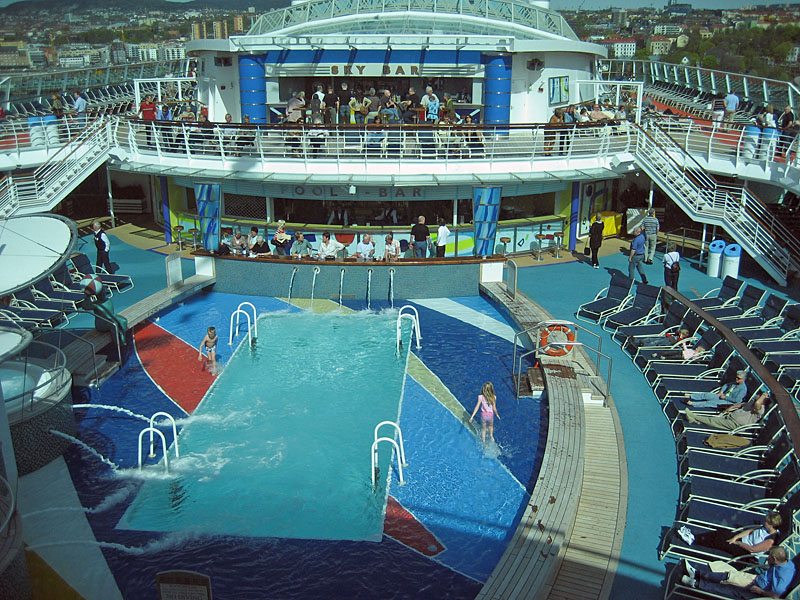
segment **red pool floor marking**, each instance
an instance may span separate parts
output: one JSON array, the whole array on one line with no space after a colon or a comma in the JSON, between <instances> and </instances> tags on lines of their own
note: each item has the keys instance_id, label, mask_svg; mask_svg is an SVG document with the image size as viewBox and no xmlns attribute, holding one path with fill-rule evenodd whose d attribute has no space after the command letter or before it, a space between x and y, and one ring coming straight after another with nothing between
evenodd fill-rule
<instances>
[{"instance_id":1,"label":"red pool floor marking","mask_svg":"<svg viewBox=\"0 0 800 600\"><path fill-rule=\"evenodd\" d=\"M138 356L144 369L157 385L177 404L189 414L196 408L214 381L214 377L203 367L204 363L197 360L198 350L190 346L169 332L152 322L145 321L134 328L134 340Z\"/></svg>"},{"instance_id":2,"label":"red pool floor marking","mask_svg":"<svg viewBox=\"0 0 800 600\"><path fill-rule=\"evenodd\" d=\"M384 533L388 536L428 557L432 557L442 552L446 549L432 533L394 498L389 495L386 511L384 526Z\"/></svg>"}]
</instances>

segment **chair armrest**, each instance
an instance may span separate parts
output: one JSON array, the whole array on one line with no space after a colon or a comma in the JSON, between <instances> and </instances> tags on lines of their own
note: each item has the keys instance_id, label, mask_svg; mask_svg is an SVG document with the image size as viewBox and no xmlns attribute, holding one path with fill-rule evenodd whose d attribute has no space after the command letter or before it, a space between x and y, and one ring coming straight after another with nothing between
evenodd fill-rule
<instances>
[{"instance_id":1,"label":"chair armrest","mask_svg":"<svg viewBox=\"0 0 800 600\"><path fill-rule=\"evenodd\" d=\"M722 287L718 287L711 290L704 295L699 298L702 299L710 297L711 297L712 294L719 291L721 288Z\"/></svg>"}]
</instances>

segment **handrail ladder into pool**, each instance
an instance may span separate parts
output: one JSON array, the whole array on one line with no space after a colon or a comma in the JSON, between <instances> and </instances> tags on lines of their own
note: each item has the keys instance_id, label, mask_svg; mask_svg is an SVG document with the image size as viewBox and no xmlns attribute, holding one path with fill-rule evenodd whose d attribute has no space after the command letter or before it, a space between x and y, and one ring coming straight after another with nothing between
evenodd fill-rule
<instances>
[{"instance_id":1,"label":"handrail ladder into pool","mask_svg":"<svg viewBox=\"0 0 800 600\"><path fill-rule=\"evenodd\" d=\"M252 345L252 338L251 331L252 325L249 313L241 309L238 308L231 313L230 322L229 345L233 345L233 337L238 336L239 318L239 314L244 314L247 320L247 327L248 343ZM234 327L234 317L236 317L236 324Z\"/></svg>"},{"instance_id":2,"label":"handrail ladder into pool","mask_svg":"<svg viewBox=\"0 0 800 600\"><path fill-rule=\"evenodd\" d=\"M399 439L400 458L403 468L408 466L405 455L404 448L404 443L401 429L397 423L392 421L383 421L377 424L374 430L374 441L379 440L378 432L382 425L389 425L393 427L396 431Z\"/></svg>"},{"instance_id":3,"label":"handrail ladder into pool","mask_svg":"<svg viewBox=\"0 0 800 600\"><path fill-rule=\"evenodd\" d=\"M258 335L258 331L257 314L254 304L248 301L245 301L240 303L237 307L236 329L238 335L239 321L239 316L238 311L243 310L242 306L243 307L248 307L252 309L253 317L253 330L254 334L253 339L257 339Z\"/></svg>"},{"instance_id":4,"label":"handrail ladder into pool","mask_svg":"<svg viewBox=\"0 0 800 600\"><path fill-rule=\"evenodd\" d=\"M400 449L396 441L392 438L385 437L381 437L372 442L371 453L371 473L373 490L375 490L376 482L376 474L378 458L377 449L380 442L389 442L393 447L393 451L399 458L400 454ZM402 486L406 485L403 473L403 463L398 461L399 485ZM390 465L389 470L391 470L391 460Z\"/></svg>"},{"instance_id":5,"label":"handrail ladder into pool","mask_svg":"<svg viewBox=\"0 0 800 600\"><path fill-rule=\"evenodd\" d=\"M164 458L165 473L169 473L169 468L168 449L165 436L161 431L153 427L148 426L140 431L138 438L138 468L140 472L143 466L142 455L142 443L144 435L149 432L151 436L155 433L161 439Z\"/></svg>"},{"instance_id":6,"label":"handrail ladder into pool","mask_svg":"<svg viewBox=\"0 0 800 600\"><path fill-rule=\"evenodd\" d=\"M412 323L412 334L416 334L416 348L421 349L419 330L419 322L417 317L408 313L398 314L396 325L396 352L399 352L402 346L402 319L410 319Z\"/></svg>"},{"instance_id":7,"label":"handrail ladder into pool","mask_svg":"<svg viewBox=\"0 0 800 600\"><path fill-rule=\"evenodd\" d=\"M153 431L155 431L156 417L165 416L171 426L173 433L173 438L175 449L175 454L176 458L180 458L178 443L178 438L176 422L171 414L163 411L160 411L153 414L149 420L150 440L150 445L149 458L155 458L154 443L154 438Z\"/></svg>"}]
</instances>

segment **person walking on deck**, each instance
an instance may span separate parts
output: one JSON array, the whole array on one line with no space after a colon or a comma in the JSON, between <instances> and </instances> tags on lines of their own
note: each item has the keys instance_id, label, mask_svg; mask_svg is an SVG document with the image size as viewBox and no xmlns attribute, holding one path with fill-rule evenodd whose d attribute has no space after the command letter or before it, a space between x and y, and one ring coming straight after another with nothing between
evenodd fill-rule
<instances>
[{"instance_id":1,"label":"person walking on deck","mask_svg":"<svg viewBox=\"0 0 800 600\"><path fill-rule=\"evenodd\" d=\"M645 236L641 227L634 228L634 236L630 246L628 274L629 278L634 279L634 271L638 270L644 284L649 283L642 267L644 259L645 241Z\"/></svg>"},{"instance_id":2,"label":"person walking on deck","mask_svg":"<svg viewBox=\"0 0 800 600\"><path fill-rule=\"evenodd\" d=\"M648 212L647 216L643 219L642 224L644 231L646 243L644 255L644 260L645 264L652 265L658 239L658 233L660 229L660 223L658 219L655 215L655 210L651 208Z\"/></svg>"}]
</instances>

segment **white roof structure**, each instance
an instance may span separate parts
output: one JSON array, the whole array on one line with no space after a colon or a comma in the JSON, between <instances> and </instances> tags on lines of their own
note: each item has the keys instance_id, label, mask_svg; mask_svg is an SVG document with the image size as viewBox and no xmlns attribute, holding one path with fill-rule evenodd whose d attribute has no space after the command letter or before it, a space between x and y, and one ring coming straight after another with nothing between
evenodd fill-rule
<instances>
[{"instance_id":1,"label":"white roof structure","mask_svg":"<svg viewBox=\"0 0 800 600\"><path fill-rule=\"evenodd\" d=\"M47 214L12 217L0 220L0 289L0 296L5 296L30 285L42 277L48 275L65 262L71 253L77 240L77 230L73 221L59 215Z\"/></svg>"}]
</instances>

